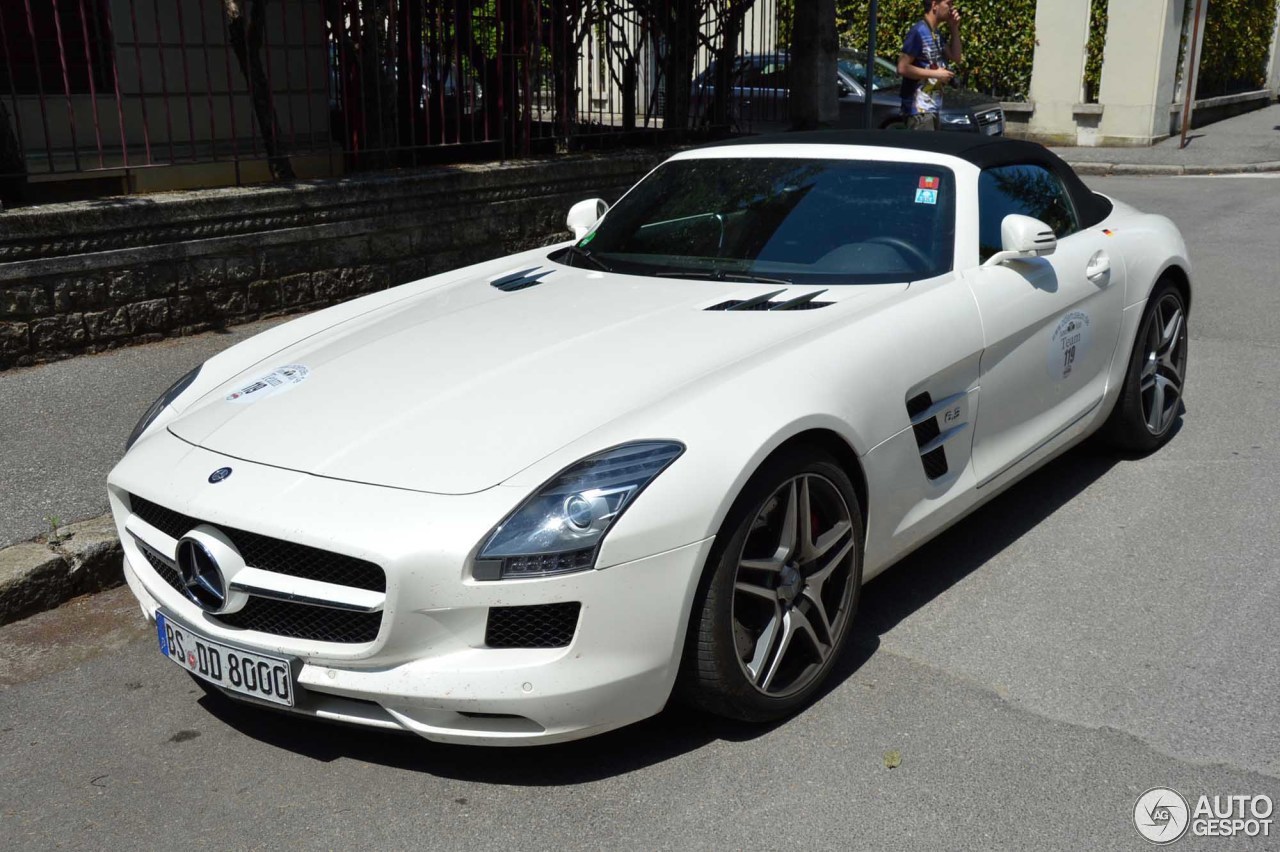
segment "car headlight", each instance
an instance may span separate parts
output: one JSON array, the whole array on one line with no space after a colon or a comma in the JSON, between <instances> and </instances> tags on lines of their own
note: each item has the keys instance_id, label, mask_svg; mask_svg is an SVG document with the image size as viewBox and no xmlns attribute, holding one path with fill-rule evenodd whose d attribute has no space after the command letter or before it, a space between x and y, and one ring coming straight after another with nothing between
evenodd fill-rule
<instances>
[{"instance_id":1,"label":"car headlight","mask_svg":"<svg viewBox=\"0 0 1280 852\"><path fill-rule=\"evenodd\" d=\"M970 116L966 114L941 114L941 120L943 124L959 126L968 126L972 124Z\"/></svg>"},{"instance_id":2,"label":"car headlight","mask_svg":"<svg viewBox=\"0 0 1280 852\"><path fill-rule=\"evenodd\" d=\"M563 471L536 492L494 529L480 551L472 574L477 580L490 580L545 576L592 569L603 537L640 492L684 451L684 446L674 442L637 442L616 447L584 459Z\"/></svg>"},{"instance_id":3,"label":"car headlight","mask_svg":"<svg viewBox=\"0 0 1280 852\"><path fill-rule=\"evenodd\" d=\"M147 410L134 428L126 442L124 449L126 453L166 407L185 391L195 380L203 366L201 364L179 379L154 402Z\"/></svg>"}]
</instances>

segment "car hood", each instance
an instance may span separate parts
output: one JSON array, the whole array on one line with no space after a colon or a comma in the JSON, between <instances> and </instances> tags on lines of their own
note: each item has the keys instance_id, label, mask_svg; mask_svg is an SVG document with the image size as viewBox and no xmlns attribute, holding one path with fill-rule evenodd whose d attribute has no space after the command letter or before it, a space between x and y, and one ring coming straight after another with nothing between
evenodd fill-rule
<instances>
[{"instance_id":1,"label":"car hood","mask_svg":"<svg viewBox=\"0 0 1280 852\"><path fill-rule=\"evenodd\" d=\"M984 111L988 109L999 107L999 103L990 95L968 89L948 87L942 91L943 111Z\"/></svg>"},{"instance_id":2,"label":"car hood","mask_svg":"<svg viewBox=\"0 0 1280 852\"><path fill-rule=\"evenodd\" d=\"M834 304L818 310L750 311L707 310L727 300L746 299L781 288L766 285L645 278L564 267L546 261L513 283L524 288L508 292L493 285L521 269L510 269L438 286L303 340L238 375L192 405L169 425L171 432L186 441L232 457L328 477L437 493L470 493L492 487L586 433L694 381L901 292L906 284L832 288L821 298ZM796 286L776 299L819 289Z\"/></svg>"}]
</instances>

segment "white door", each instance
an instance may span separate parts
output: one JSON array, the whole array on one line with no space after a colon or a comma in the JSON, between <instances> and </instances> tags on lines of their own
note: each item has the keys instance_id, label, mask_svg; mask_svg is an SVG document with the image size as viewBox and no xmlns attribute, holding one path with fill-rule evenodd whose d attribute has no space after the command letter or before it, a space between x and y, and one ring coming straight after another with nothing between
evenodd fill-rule
<instances>
[{"instance_id":1,"label":"white door","mask_svg":"<svg viewBox=\"0 0 1280 852\"><path fill-rule=\"evenodd\" d=\"M1124 270L1111 238L1098 227L1079 231L1070 198L1058 178L1040 165L1024 165L985 170L980 179L980 252L983 259L999 248L999 225L1010 212L1033 216L1052 226L1059 241L1053 255L973 270L965 275L981 313L985 346L980 365L980 409L974 437L973 462L979 484L990 479L1027 457L1099 405L1106 388L1107 373L1118 337L1123 306Z\"/></svg>"}]
</instances>

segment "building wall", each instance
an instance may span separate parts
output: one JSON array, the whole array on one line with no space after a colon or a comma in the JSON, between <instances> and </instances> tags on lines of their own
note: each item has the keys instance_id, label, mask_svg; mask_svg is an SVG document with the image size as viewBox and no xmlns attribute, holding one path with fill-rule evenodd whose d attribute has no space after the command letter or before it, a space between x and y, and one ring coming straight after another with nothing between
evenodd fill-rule
<instances>
[{"instance_id":1,"label":"building wall","mask_svg":"<svg viewBox=\"0 0 1280 852\"><path fill-rule=\"evenodd\" d=\"M596 195L612 202L665 155L649 151L458 167L266 188L218 190L45 206L5 212L0 237L0 370L293 312L310 310L425 276L568 237L563 220L571 204Z\"/></svg>"}]
</instances>

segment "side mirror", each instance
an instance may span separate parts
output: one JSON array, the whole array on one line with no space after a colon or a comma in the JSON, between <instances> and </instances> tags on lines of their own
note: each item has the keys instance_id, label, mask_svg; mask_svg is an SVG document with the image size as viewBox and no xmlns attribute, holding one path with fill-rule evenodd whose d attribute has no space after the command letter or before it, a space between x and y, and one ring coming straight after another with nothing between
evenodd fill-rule
<instances>
[{"instance_id":1,"label":"side mirror","mask_svg":"<svg viewBox=\"0 0 1280 852\"><path fill-rule=\"evenodd\" d=\"M1052 229L1045 223L1035 218L1017 214L1010 214L1003 219L1001 224L1002 250L992 255L982 266L998 265L1010 260L1038 257L1052 254L1056 248L1056 237Z\"/></svg>"},{"instance_id":2,"label":"side mirror","mask_svg":"<svg viewBox=\"0 0 1280 852\"><path fill-rule=\"evenodd\" d=\"M566 221L567 227L574 232L574 239L579 239L587 234L609 209L609 205L601 198L592 198L574 204L569 210Z\"/></svg>"}]
</instances>

